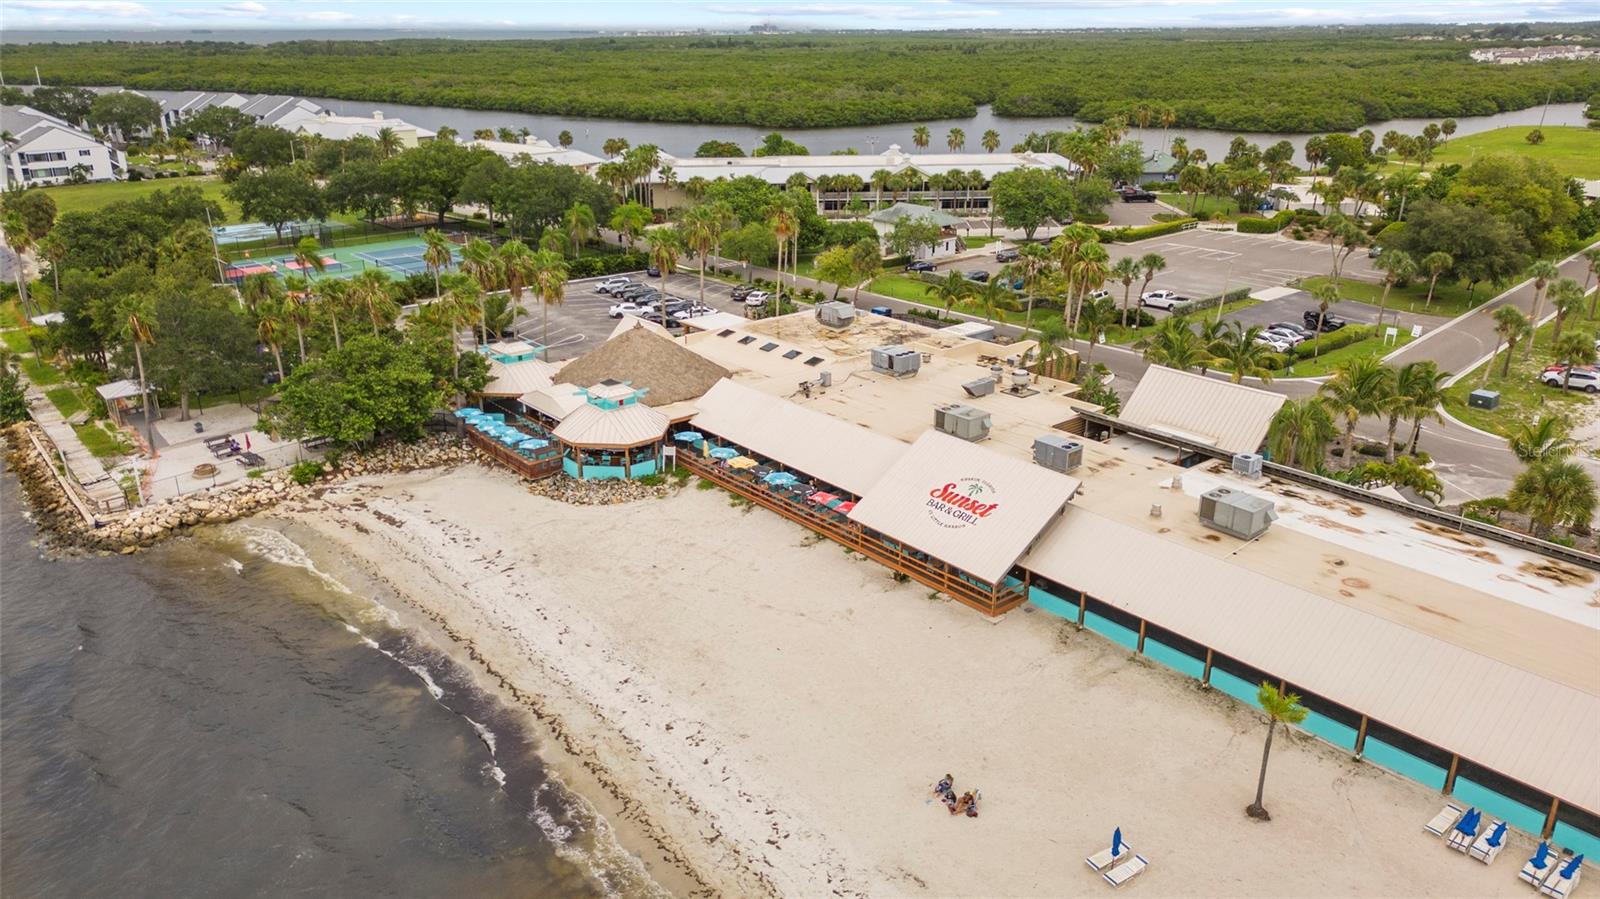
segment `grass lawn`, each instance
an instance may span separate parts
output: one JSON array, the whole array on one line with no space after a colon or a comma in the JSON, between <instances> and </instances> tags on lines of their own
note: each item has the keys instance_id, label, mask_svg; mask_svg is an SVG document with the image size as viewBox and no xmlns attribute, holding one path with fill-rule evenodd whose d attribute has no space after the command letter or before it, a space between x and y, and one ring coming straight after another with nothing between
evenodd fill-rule
<instances>
[{"instance_id":1,"label":"grass lawn","mask_svg":"<svg viewBox=\"0 0 1600 899\"><path fill-rule=\"evenodd\" d=\"M26 353L32 351L32 347L26 337L26 333L22 328L0 331L0 341L3 341L7 349L14 353Z\"/></svg>"},{"instance_id":2,"label":"grass lawn","mask_svg":"<svg viewBox=\"0 0 1600 899\"><path fill-rule=\"evenodd\" d=\"M44 387L60 383L63 379L61 374L58 370L34 357L23 357L19 362L23 372L33 384Z\"/></svg>"},{"instance_id":3,"label":"grass lawn","mask_svg":"<svg viewBox=\"0 0 1600 899\"><path fill-rule=\"evenodd\" d=\"M1315 359L1296 360L1294 364L1276 373L1276 377L1321 377L1329 374L1342 364L1361 356L1385 355L1412 341L1409 332L1402 330L1395 342L1385 344L1378 336L1323 353Z\"/></svg>"},{"instance_id":4,"label":"grass lawn","mask_svg":"<svg viewBox=\"0 0 1600 899\"><path fill-rule=\"evenodd\" d=\"M1262 218L1254 213L1239 213L1236 202L1230 197L1220 197L1209 195L1200 195L1192 216L1205 220L1210 220L1214 214L1220 212L1225 215L1228 221L1238 221L1245 218ZM1183 211L1184 215L1176 216L1175 219L1188 216L1192 197L1176 193L1162 193L1157 195L1161 201Z\"/></svg>"},{"instance_id":5,"label":"grass lawn","mask_svg":"<svg viewBox=\"0 0 1600 899\"><path fill-rule=\"evenodd\" d=\"M86 449L98 458L107 459L125 455L131 451L131 444L108 422L90 422L73 428Z\"/></svg>"},{"instance_id":6,"label":"grass lawn","mask_svg":"<svg viewBox=\"0 0 1600 899\"><path fill-rule=\"evenodd\" d=\"M997 236L993 237L986 235L966 235L961 238L969 249L980 247L1003 240L1003 238Z\"/></svg>"},{"instance_id":7,"label":"grass lawn","mask_svg":"<svg viewBox=\"0 0 1600 899\"><path fill-rule=\"evenodd\" d=\"M1426 280L1412 282L1405 287L1396 287L1390 291L1387 309L1453 318L1493 298L1504 289L1490 284L1479 284L1469 300L1467 287L1459 282L1446 282L1442 278L1436 286L1431 304L1426 304L1428 285ZM1383 292L1383 284L1347 279L1340 279L1340 298L1377 306ZM1304 279L1300 286L1310 292L1328 281L1323 275ZM1338 316L1338 306L1331 306L1328 314Z\"/></svg>"},{"instance_id":8,"label":"grass lawn","mask_svg":"<svg viewBox=\"0 0 1600 899\"><path fill-rule=\"evenodd\" d=\"M78 389L70 386L60 386L45 391L47 397L64 418L69 418L84 408L82 397Z\"/></svg>"},{"instance_id":9,"label":"grass lawn","mask_svg":"<svg viewBox=\"0 0 1600 899\"><path fill-rule=\"evenodd\" d=\"M933 294L931 285L903 274L883 274L870 282L867 289L872 292L895 298L942 308L943 304Z\"/></svg>"},{"instance_id":10,"label":"grass lawn","mask_svg":"<svg viewBox=\"0 0 1600 899\"><path fill-rule=\"evenodd\" d=\"M95 211L113 202L140 198L160 190L169 190L178 186L198 186L206 197L220 203L228 221L239 221L240 215L238 207L224 195L224 185L219 178L201 177L95 183L44 188L45 192L55 200L59 214Z\"/></svg>"},{"instance_id":11,"label":"grass lawn","mask_svg":"<svg viewBox=\"0 0 1600 899\"><path fill-rule=\"evenodd\" d=\"M1436 149L1431 164L1467 164L1473 156L1494 153L1509 153L1547 161L1563 174L1584 179L1600 179L1600 129L1564 126L1543 128L1545 140L1537 145L1529 144L1525 139L1534 126L1513 126L1470 135L1454 137Z\"/></svg>"},{"instance_id":12,"label":"grass lawn","mask_svg":"<svg viewBox=\"0 0 1600 899\"><path fill-rule=\"evenodd\" d=\"M1581 391L1547 387L1536 380L1537 374L1555 359L1549 349L1554 322L1539 329L1531 359L1524 359L1523 346L1518 346L1507 377L1500 377L1506 354L1502 351L1489 365L1489 380L1484 384L1482 369L1475 370L1446 391L1445 409L1454 417L1476 428L1507 437L1518 422L1535 423L1542 414L1560 413L1575 417L1594 408L1594 397ZM1468 394L1481 387L1500 392L1500 406L1492 411L1467 406Z\"/></svg>"}]
</instances>

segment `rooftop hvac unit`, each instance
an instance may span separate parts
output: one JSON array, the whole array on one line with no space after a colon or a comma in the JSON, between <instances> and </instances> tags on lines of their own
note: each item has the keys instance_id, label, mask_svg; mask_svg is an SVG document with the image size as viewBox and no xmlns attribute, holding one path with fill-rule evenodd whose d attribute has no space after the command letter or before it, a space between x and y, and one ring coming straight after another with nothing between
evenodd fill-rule
<instances>
[{"instance_id":1,"label":"rooftop hvac unit","mask_svg":"<svg viewBox=\"0 0 1600 899\"><path fill-rule=\"evenodd\" d=\"M941 431L965 440L975 442L988 438L991 426L991 414L977 408L961 404L949 404L935 408L935 427Z\"/></svg>"},{"instance_id":2,"label":"rooftop hvac unit","mask_svg":"<svg viewBox=\"0 0 1600 899\"><path fill-rule=\"evenodd\" d=\"M1232 470L1237 473L1249 478L1258 478L1262 476L1263 466L1263 457L1255 453L1235 453L1232 458Z\"/></svg>"},{"instance_id":3,"label":"rooftop hvac unit","mask_svg":"<svg viewBox=\"0 0 1600 899\"><path fill-rule=\"evenodd\" d=\"M844 328L849 326L853 321L856 315L856 309L851 303L835 301L820 304L817 308L817 316L823 325L834 328Z\"/></svg>"},{"instance_id":4,"label":"rooftop hvac unit","mask_svg":"<svg viewBox=\"0 0 1600 899\"><path fill-rule=\"evenodd\" d=\"M978 397L990 395L994 392L996 385L996 379L992 378L983 378L962 384L963 389L969 396Z\"/></svg>"},{"instance_id":5,"label":"rooftop hvac unit","mask_svg":"<svg viewBox=\"0 0 1600 899\"><path fill-rule=\"evenodd\" d=\"M902 345L891 345L871 349L870 356L872 368L876 371L897 377L914 376L920 368L922 357L918 352Z\"/></svg>"},{"instance_id":6,"label":"rooftop hvac unit","mask_svg":"<svg viewBox=\"0 0 1600 899\"><path fill-rule=\"evenodd\" d=\"M1264 498L1223 487L1211 490L1201 496L1199 514L1200 521L1203 525L1244 540L1252 540L1264 534L1270 525L1277 517L1273 502Z\"/></svg>"},{"instance_id":7,"label":"rooftop hvac unit","mask_svg":"<svg viewBox=\"0 0 1600 899\"><path fill-rule=\"evenodd\" d=\"M1033 458L1036 464L1052 470L1065 473L1075 470L1082 465L1084 448L1080 442L1056 435L1043 435L1036 438L1033 444Z\"/></svg>"},{"instance_id":8,"label":"rooftop hvac unit","mask_svg":"<svg viewBox=\"0 0 1600 899\"><path fill-rule=\"evenodd\" d=\"M1027 370L1018 368L1012 371L1011 375L1012 385L1013 389L1023 389L1029 386L1031 382L1031 375Z\"/></svg>"}]
</instances>

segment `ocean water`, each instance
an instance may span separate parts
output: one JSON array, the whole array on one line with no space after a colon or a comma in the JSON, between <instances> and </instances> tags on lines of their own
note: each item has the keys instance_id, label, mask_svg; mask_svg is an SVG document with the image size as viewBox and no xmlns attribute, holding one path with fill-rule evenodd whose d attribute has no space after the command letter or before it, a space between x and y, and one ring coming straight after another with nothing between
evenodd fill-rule
<instances>
[{"instance_id":1,"label":"ocean water","mask_svg":"<svg viewBox=\"0 0 1600 899\"><path fill-rule=\"evenodd\" d=\"M128 557L47 559L21 506L15 479L2 477L0 493L0 894L19 897L346 896L534 896L562 898L660 893L585 802L551 779L518 712L476 689L468 675L424 639L396 626L389 611L316 570L302 550L276 530L236 524Z\"/></svg>"}]
</instances>

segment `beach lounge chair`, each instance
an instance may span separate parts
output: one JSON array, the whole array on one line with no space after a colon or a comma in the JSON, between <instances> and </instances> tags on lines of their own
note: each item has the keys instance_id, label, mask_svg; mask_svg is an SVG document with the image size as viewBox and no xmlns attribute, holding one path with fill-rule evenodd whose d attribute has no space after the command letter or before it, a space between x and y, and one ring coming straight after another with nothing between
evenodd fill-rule
<instances>
[{"instance_id":1,"label":"beach lounge chair","mask_svg":"<svg viewBox=\"0 0 1600 899\"><path fill-rule=\"evenodd\" d=\"M1527 860L1518 875L1520 880L1538 888L1555 872L1559 863L1559 855L1554 848L1549 846L1548 842L1541 842L1534 855ZM1541 860L1543 864L1535 864Z\"/></svg>"},{"instance_id":2,"label":"beach lounge chair","mask_svg":"<svg viewBox=\"0 0 1600 899\"><path fill-rule=\"evenodd\" d=\"M1443 836L1459 819L1463 812L1461 808L1453 803L1448 803L1434 818L1425 825L1425 829L1430 833L1436 836Z\"/></svg>"},{"instance_id":3,"label":"beach lounge chair","mask_svg":"<svg viewBox=\"0 0 1600 899\"><path fill-rule=\"evenodd\" d=\"M1129 859L1133 853L1131 847L1124 842L1115 856L1110 846L1085 859L1086 863L1092 869L1097 872L1102 872L1116 864Z\"/></svg>"},{"instance_id":4,"label":"beach lounge chair","mask_svg":"<svg viewBox=\"0 0 1600 899\"><path fill-rule=\"evenodd\" d=\"M1562 859L1555 864L1555 870L1539 888L1540 893L1559 899L1566 899L1578 883L1581 875L1583 856L1579 855L1570 859Z\"/></svg>"},{"instance_id":5,"label":"beach lounge chair","mask_svg":"<svg viewBox=\"0 0 1600 899\"><path fill-rule=\"evenodd\" d=\"M1482 833L1468 851L1469 856L1487 864L1491 864L1504 846L1506 839L1506 823L1496 818Z\"/></svg>"},{"instance_id":6,"label":"beach lounge chair","mask_svg":"<svg viewBox=\"0 0 1600 899\"><path fill-rule=\"evenodd\" d=\"M1103 878L1114 887L1119 887L1143 872L1149 863L1140 855L1135 855L1134 858L1122 864L1103 874Z\"/></svg>"},{"instance_id":7,"label":"beach lounge chair","mask_svg":"<svg viewBox=\"0 0 1600 899\"><path fill-rule=\"evenodd\" d=\"M1479 823L1481 819L1481 812L1475 808L1469 808L1456 825L1451 828L1447 836L1447 846L1459 852L1466 853L1477 836Z\"/></svg>"}]
</instances>

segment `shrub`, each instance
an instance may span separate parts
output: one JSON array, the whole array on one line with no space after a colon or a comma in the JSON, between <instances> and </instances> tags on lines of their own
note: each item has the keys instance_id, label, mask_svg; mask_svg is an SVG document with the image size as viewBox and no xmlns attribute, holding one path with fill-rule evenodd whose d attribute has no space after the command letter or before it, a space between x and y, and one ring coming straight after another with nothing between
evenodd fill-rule
<instances>
[{"instance_id":1,"label":"shrub","mask_svg":"<svg viewBox=\"0 0 1600 899\"><path fill-rule=\"evenodd\" d=\"M258 468L247 470L247 479L260 479L264 474L266 470Z\"/></svg>"},{"instance_id":2,"label":"shrub","mask_svg":"<svg viewBox=\"0 0 1600 899\"><path fill-rule=\"evenodd\" d=\"M1294 213L1288 210L1283 210L1270 218L1262 219L1248 218L1240 220L1237 224L1237 231L1244 233L1275 233L1288 226L1294 218Z\"/></svg>"},{"instance_id":3,"label":"shrub","mask_svg":"<svg viewBox=\"0 0 1600 899\"><path fill-rule=\"evenodd\" d=\"M1084 224L1097 225L1108 223L1110 219L1109 215L1102 211L1087 211L1076 216L1077 221Z\"/></svg>"},{"instance_id":4,"label":"shrub","mask_svg":"<svg viewBox=\"0 0 1600 899\"><path fill-rule=\"evenodd\" d=\"M131 182L135 182L144 180L144 175L139 169L129 169L127 173L127 181Z\"/></svg>"},{"instance_id":5,"label":"shrub","mask_svg":"<svg viewBox=\"0 0 1600 899\"><path fill-rule=\"evenodd\" d=\"M640 271L648 268L648 260L644 253L626 252L612 255L591 255L568 261L569 277L575 279L597 277L625 272Z\"/></svg>"},{"instance_id":6,"label":"shrub","mask_svg":"<svg viewBox=\"0 0 1600 899\"><path fill-rule=\"evenodd\" d=\"M1199 311L1214 308L1225 303L1244 299L1248 297L1253 288L1247 287L1241 287L1230 290L1225 294L1214 295L1189 301L1174 307L1172 311L1172 315L1187 315Z\"/></svg>"},{"instance_id":7,"label":"shrub","mask_svg":"<svg viewBox=\"0 0 1600 899\"><path fill-rule=\"evenodd\" d=\"M289 470L290 477L295 483L303 486L308 485L322 476L324 472L323 463L313 460L307 460L293 464Z\"/></svg>"},{"instance_id":8,"label":"shrub","mask_svg":"<svg viewBox=\"0 0 1600 899\"><path fill-rule=\"evenodd\" d=\"M1293 349L1297 359L1308 359L1313 357L1319 344L1322 352L1327 352L1347 346L1375 336L1377 329L1375 325L1348 325L1343 328L1300 343Z\"/></svg>"},{"instance_id":9,"label":"shrub","mask_svg":"<svg viewBox=\"0 0 1600 899\"><path fill-rule=\"evenodd\" d=\"M1153 192L1158 192L1173 193L1177 190L1176 182L1166 181L1150 181L1140 184L1141 189Z\"/></svg>"},{"instance_id":10,"label":"shrub","mask_svg":"<svg viewBox=\"0 0 1600 899\"><path fill-rule=\"evenodd\" d=\"M1177 233L1197 223L1197 219L1190 217L1148 226L1124 227L1100 231L1100 242L1132 242Z\"/></svg>"},{"instance_id":11,"label":"shrub","mask_svg":"<svg viewBox=\"0 0 1600 899\"><path fill-rule=\"evenodd\" d=\"M665 484L665 476L659 473L654 473L636 479L636 482L642 486L653 487Z\"/></svg>"}]
</instances>

